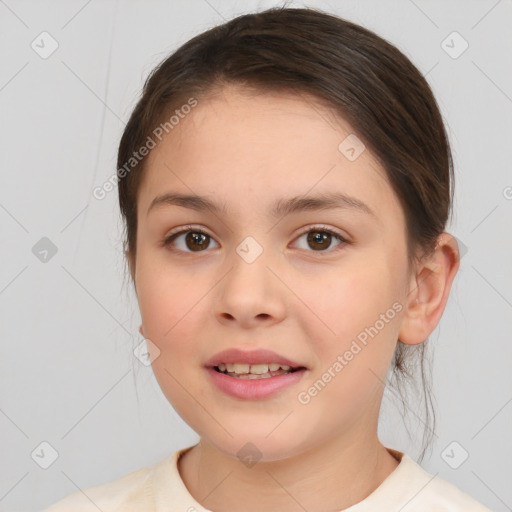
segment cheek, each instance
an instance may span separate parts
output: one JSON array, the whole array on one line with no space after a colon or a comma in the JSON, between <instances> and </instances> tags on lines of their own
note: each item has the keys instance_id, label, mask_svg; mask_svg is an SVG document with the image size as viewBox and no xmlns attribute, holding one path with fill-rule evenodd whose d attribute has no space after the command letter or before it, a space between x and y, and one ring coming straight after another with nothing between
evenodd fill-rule
<instances>
[{"instance_id":1,"label":"cheek","mask_svg":"<svg viewBox=\"0 0 512 512\"><path fill-rule=\"evenodd\" d=\"M160 256L152 258L145 255L139 259L136 278L137 286L137 296L142 319L146 334L151 333L155 339L155 343L159 342L164 344L176 338L178 333L190 328L190 318L195 317L204 305L201 304L201 299L206 292L200 280L195 281L188 273L173 269L168 262L160 261Z\"/></svg>"},{"instance_id":2,"label":"cheek","mask_svg":"<svg viewBox=\"0 0 512 512\"><path fill-rule=\"evenodd\" d=\"M364 269L359 272L352 271L349 276L338 277L335 284L323 286L327 293L316 293L314 304L319 308L315 311L335 334L326 329L320 331L324 334L314 337L313 321L304 320L302 327L308 334L318 358L314 371L309 383L311 387L303 389L302 398L311 399L309 412L312 418L316 414L325 420L325 404L330 404L331 421L336 424L348 424L363 413L370 404L374 403L382 391L386 377L396 344L398 317L391 279L375 269L371 270ZM315 327L319 325L318 321L314 320ZM304 294L308 287L304 284ZM324 428L319 423L318 428Z\"/></svg>"},{"instance_id":3,"label":"cheek","mask_svg":"<svg viewBox=\"0 0 512 512\"><path fill-rule=\"evenodd\" d=\"M160 351L160 356L153 364L155 369L165 366L170 371L175 372L181 369L180 364L186 361L192 365L198 361L199 353L197 346L193 341L201 339L200 335L201 327L204 323L204 318L207 313L208 303L205 296L206 290L201 286L193 286L193 280L189 276L185 277L183 273L174 272L157 265L151 265L144 262L146 266L142 267L137 282L139 308L146 337L154 343Z\"/></svg>"},{"instance_id":4,"label":"cheek","mask_svg":"<svg viewBox=\"0 0 512 512\"><path fill-rule=\"evenodd\" d=\"M198 286L191 286L191 280L176 272L146 263L146 268L139 274L138 289L139 307L146 336L158 348L159 353L152 363L152 369L161 389L168 400L182 417L190 414L191 400L189 393L198 396L194 382L198 380L198 375L193 375L194 371L200 372L199 367L202 363L196 340L200 339L201 327L205 324L201 320L206 314L207 302L201 299L206 291Z\"/></svg>"},{"instance_id":5,"label":"cheek","mask_svg":"<svg viewBox=\"0 0 512 512\"><path fill-rule=\"evenodd\" d=\"M362 365L376 364L382 370L378 363L387 361L395 348L398 329L398 311L401 307L399 301L398 288L394 283L394 277L386 261L373 261L351 266L345 271L310 280L296 280L301 284L297 291L297 295L304 298L312 314L304 316L302 328L307 332L309 339L317 345L316 349L320 356L324 365L333 363L338 355L342 355L347 351L352 351L353 355L347 354L349 358L357 359ZM312 329L313 324L319 328Z\"/></svg>"}]
</instances>

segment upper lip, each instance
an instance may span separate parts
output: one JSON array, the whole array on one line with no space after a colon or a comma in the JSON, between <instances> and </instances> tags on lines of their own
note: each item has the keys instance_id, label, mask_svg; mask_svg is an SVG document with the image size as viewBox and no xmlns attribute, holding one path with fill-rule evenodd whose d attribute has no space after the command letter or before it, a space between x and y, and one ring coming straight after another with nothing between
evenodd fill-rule
<instances>
[{"instance_id":1,"label":"upper lip","mask_svg":"<svg viewBox=\"0 0 512 512\"><path fill-rule=\"evenodd\" d=\"M215 367L222 363L241 363L252 364L275 363L283 365L287 365L293 368L300 368L305 366L269 350L260 349L256 350L228 349L216 354L205 363L205 367Z\"/></svg>"}]
</instances>

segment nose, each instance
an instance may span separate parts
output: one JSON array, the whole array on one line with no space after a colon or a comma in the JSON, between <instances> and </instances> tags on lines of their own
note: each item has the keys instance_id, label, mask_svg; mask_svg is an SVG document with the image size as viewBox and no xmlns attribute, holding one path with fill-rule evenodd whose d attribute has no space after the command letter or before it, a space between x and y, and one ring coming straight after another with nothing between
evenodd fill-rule
<instances>
[{"instance_id":1,"label":"nose","mask_svg":"<svg viewBox=\"0 0 512 512\"><path fill-rule=\"evenodd\" d=\"M216 288L216 293L213 308L213 312L218 321L226 325L235 325L247 329L259 326L269 326L281 322L285 316L286 310L286 288L276 276L276 270L268 266L268 260L264 251L255 261L249 262L236 253L232 259L232 266Z\"/></svg>"}]
</instances>

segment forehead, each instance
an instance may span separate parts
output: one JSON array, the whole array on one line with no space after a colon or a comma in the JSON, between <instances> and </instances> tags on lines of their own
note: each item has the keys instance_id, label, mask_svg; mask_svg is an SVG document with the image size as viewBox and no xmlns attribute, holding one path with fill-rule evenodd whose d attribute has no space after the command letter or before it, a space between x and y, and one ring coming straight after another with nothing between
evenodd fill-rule
<instances>
[{"instance_id":1,"label":"forehead","mask_svg":"<svg viewBox=\"0 0 512 512\"><path fill-rule=\"evenodd\" d=\"M167 190L217 197L229 206L249 205L253 208L264 207L275 199L319 192L342 192L358 198L378 213L385 214L385 209L396 211L398 204L384 170L367 147L356 159L350 160L342 150L354 136L353 130L348 122L311 96L257 91L235 87L227 87L208 97L198 99L198 104L176 124L148 156L144 178L139 192L141 212L145 212L153 199Z\"/></svg>"},{"instance_id":2,"label":"forehead","mask_svg":"<svg viewBox=\"0 0 512 512\"><path fill-rule=\"evenodd\" d=\"M198 104L191 113L183 118L178 127L179 136L172 141L178 146L184 142L189 143L194 139L195 144L203 146L204 150L221 142L233 152L241 148L246 154L256 153L259 158L263 157L265 148L271 147L273 151L267 155L270 159L278 157L289 150L309 152L316 146L319 152L337 150L339 140L354 132L349 123L318 99L305 93L288 93L272 91L259 91L235 85L231 85L198 100ZM324 139L323 145L318 143L320 139Z\"/></svg>"}]
</instances>

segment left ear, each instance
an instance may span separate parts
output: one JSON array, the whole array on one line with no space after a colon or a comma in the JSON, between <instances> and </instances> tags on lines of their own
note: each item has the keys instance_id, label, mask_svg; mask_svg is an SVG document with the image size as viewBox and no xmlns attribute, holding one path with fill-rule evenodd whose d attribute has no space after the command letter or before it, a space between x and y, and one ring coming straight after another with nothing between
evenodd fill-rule
<instances>
[{"instance_id":1,"label":"left ear","mask_svg":"<svg viewBox=\"0 0 512 512\"><path fill-rule=\"evenodd\" d=\"M401 342L411 345L416 345L424 342L436 327L445 309L452 283L460 264L460 255L457 241L451 234L443 232L438 238L434 252L419 263L411 279L405 305L405 311L398 337Z\"/></svg>"}]
</instances>

